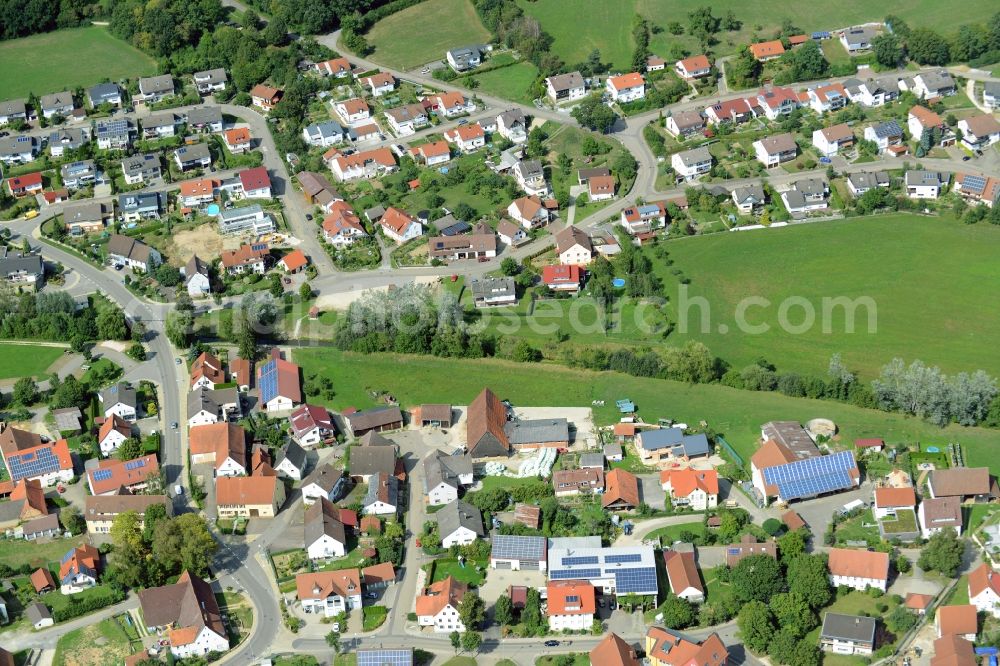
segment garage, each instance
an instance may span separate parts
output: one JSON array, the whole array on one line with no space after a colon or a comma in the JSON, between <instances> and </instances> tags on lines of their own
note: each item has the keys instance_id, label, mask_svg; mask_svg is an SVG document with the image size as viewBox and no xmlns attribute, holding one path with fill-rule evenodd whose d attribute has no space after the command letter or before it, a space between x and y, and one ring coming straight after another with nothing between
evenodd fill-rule
<instances>
[{"instance_id":1,"label":"garage","mask_svg":"<svg viewBox=\"0 0 1000 666\"><path fill-rule=\"evenodd\" d=\"M492 563L494 569L505 570L512 570L512 562L507 560L493 560Z\"/></svg>"},{"instance_id":2,"label":"garage","mask_svg":"<svg viewBox=\"0 0 1000 666\"><path fill-rule=\"evenodd\" d=\"M491 565L493 569L523 570L544 571L546 567L547 540L543 537L503 535L493 535L492 542Z\"/></svg>"}]
</instances>

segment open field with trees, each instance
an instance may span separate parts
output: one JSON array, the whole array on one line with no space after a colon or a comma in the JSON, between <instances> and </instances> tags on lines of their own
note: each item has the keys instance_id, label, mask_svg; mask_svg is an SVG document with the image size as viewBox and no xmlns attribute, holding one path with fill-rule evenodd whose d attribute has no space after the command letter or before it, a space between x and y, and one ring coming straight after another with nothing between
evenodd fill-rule
<instances>
[{"instance_id":1,"label":"open field with trees","mask_svg":"<svg viewBox=\"0 0 1000 666\"><path fill-rule=\"evenodd\" d=\"M607 425L618 420L615 399L632 398L646 421L667 417L692 424L705 419L711 429L723 435L745 457L755 450L761 423L774 419L806 421L821 415L837 422L844 442L863 437L883 437L888 442L960 442L966 449L968 466L988 465L1000 473L996 430L950 426L943 429L913 417L854 407L843 403L788 397L775 392L755 392L738 390L715 384L689 384L658 379L636 378L617 373L576 370L548 364L522 364L489 359L469 360L383 353L369 355L336 351L328 348L295 349L293 361L302 365L305 376L315 373L330 378L337 389L333 399L317 401L339 410L349 406L363 408L379 404L371 391L390 391L404 408L427 402L469 403L487 385L500 396L522 406L591 406L593 400L605 400L605 405L594 408L596 422Z\"/></svg>"},{"instance_id":2,"label":"open field with trees","mask_svg":"<svg viewBox=\"0 0 1000 666\"><path fill-rule=\"evenodd\" d=\"M489 34L481 23L470 0L429 0L393 14L376 23L366 35L367 42L375 49L370 58L375 61L399 69L410 69L434 60L443 59L448 49L489 41Z\"/></svg>"},{"instance_id":3,"label":"open field with trees","mask_svg":"<svg viewBox=\"0 0 1000 666\"><path fill-rule=\"evenodd\" d=\"M675 346L696 338L737 369L762 357L778 365L778 370L822 374L831 355L839 352L849 369L871 379L894 357L921 360L950 373L983 369L993 375L1000 375L1000 357L981 352L1000 343L1000 314L981 306L1000 285L1000 268L994 260L1000 248L1000 230L991 225L963 225L949 217L933 218L910 215L889 215L685 240L667 245L672 266L653 260L671 301L667 311L673 321L678 321L678 277L671 271L678 269L689 278L688 297L705 297L711 306L711 326L702 333L699 308L689 308L690 329L686 334L678 328L668 339ZM845 333L844 308L833 309L830 334L821 331L823 297L872 298L877 308L876 332L869 333L865 309L857 310L854 333ZM800 336L779 329L778 305L788 297L804 297L816 310L817 324ZM758 335L738 332L734 314L741 299L762 296L772 305L748 309L746 319L751 324L770 324L771 331ZM791 307L788 318L795 325L803 321L803 307ZM719 325L727 325L729 333L719 333Z\"/></svg>"},{"instance_id":4,"label":"open field with trees","mask_svg":"<svg viewBox=\"0 0 1000 666\"><path fill-rule=\"evenodd\" d=\"M737 30L723 30L716 35L718 42L714 48L717 56L734 53L755 34L768 40L786 18L804 32L832 30L870 21L878 21L888 14L898 15L913 27L927 27L946 32L978 19L969 17L988 17L996 7L988 0L973 0L970 12L955 12L946 6L923 0L876 5L857 1L820 4L787 4L764 0L721 0L711 3L700 0L680 0L666 4L652 0L626 0L612 4L595 0L578 0L568 3L558 0L518 1L525 13L537 18L543 29L554 38L551 50L568 64L584 61L593 49L600 49L603 62L609 63L616 69L628 69L635 45L631 33L631 18L637 14L650 21L655 27L649 43L650 51L670 60L672 47L680 47L692 54L701 53L700 41L690 34L688 13L710 4L714 16L723 18L730 10L742 26ZM685 28L680 34L672 34L666 27L675 21Z\"/></svg>"},{"instance_id":5,"label":"open field with trees","mask_svg":"<svg viewBox=\"0 0 1000 666\"><path fill-rule=\"evenodd\" d=\"M0 42L0 86L4 99L26 97L30 92L39 95L93 85L104 79L116 80L154 74L157 70L156 61L127 43L116 38L105 27L92 26L63 30ZM34 53L39 57L24 57Z\"/></svg>"}]
</instances>

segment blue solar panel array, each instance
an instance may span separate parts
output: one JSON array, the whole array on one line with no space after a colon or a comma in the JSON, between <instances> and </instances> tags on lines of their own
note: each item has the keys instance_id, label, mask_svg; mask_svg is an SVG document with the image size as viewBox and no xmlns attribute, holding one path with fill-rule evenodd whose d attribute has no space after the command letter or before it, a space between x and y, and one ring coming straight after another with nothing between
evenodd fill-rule
<instances>
[{"instance_id":1,"label":"blue solar panel array","mask_svg":"<svg viewBox=\"0 0 1000 666\"><path fill-rule=\"evenodd\" d=\"M370 650L359 650L356 652L357 662L357 666L412 666L413 662L413 649L372 649Z\"/></svg>"},{"instance_id":2,"label":"blue solar panel array","mask_svg":"<svg viewBox=\"0 0 1000 666\"><path fill-rule=\"evenodd\" d=\"M594 564L599 564L600 560L599 556L582 556L580 557L565 557L561 560L563 566L585 565Z\"/></svg>"},{"instance_id":3,"label":"blue solar panel array","mask_svg":"<svg viewBox=\"0 0 1000 666\"><path fill-rule=\"evenodd\" d=\"M262 402L266 404L276 397L278 393L278 376L276 360L272 359L266 363L262 368L259 380L260 393Z\"/></svg>"},{"instance_id":4,"label":"blue solar panel array","mask_svg":"<svg viewBox=\"0 0 1000 666\"><path fill-rule=\"evenodd\" d=\"M854 484L850 472L856 465L852 451L842 451L830 455L808 458L783 465L763 469L765 484L777 486L779 497L784 500L807 498L830 492L851 488Z\"/></svg>"},{"instance_id":5,"label":"blue solar panel array","mask_svg":"<svg viewBox=\"0 0 1000 666\"><path fill-rule=\"evenodd\" d=\"M576 579L585 580L602 578L602 571L598 568L593 569L580 569L558 570L553 570L549 577L554 580L565 579Z\"/></svg>"},{"instance_id":6,"label":"blue solar panel array","mask_svg":"<svg viewBox=\"0 0 1000 666\"><path fill-rule=\"evenodd\" d=\"M59 461L50 448L44 447L31 452L8 456L9 471L12 480L16 481L25 478L31 478L58 471L60 467Z\"/></svg>"},{"instance_id":7,"label":"blue solar panel array","mask_svg":"<svg viewBox=\"0 0 1000 666\"><path fill-rule=\"evenodd\" d=\"M631 554L614 554L605 556L604 560L606 564L623 563L633 563L642 561L642 555L635 553Z\"/></svg>"},{"instance_id":8,"label":"blue solar panel array","mask_svg":"<svg viewBox=\"0 0 1000 666\"><path fill-rule=\"evenodd\" d=\"M615 572L616 590L616 594L622 594L635 593L639 594L648 593L656 594L658 588L657 583L656 570L654 566L649 568L641 568L627 569Z\"/></svg>"},{"instance_id":9,"label":"blue solar panel array","mask_svg":"<svg viewBox=\"0 0 1000 666\"><path fill-rule=\"evenodd\" d=\"M985 190L986 180L983 176L971 175L966 175L963 180L962 189L980 193Z\"/></svg>"},{"instance_id":10,"label":"blue solar panel array","mask_svg":"<svg viewBox=\"0 0 1000 666\"><path fill-rule=\"evenodd\" d=\"M144 467L146 466L146 459L135 459L125 463L126 470L132 470Z\"/></svg>"},{"instance_id":11,"label":"blue solar panel array","mask_svg":"<svg viewBox=\"0 0 1000 666\"><path fill-rule=\"evenodd\" d=\"M94 472L93 477L94 481L103 481L112 478L112 471L109 469L99 469Z\"/></svg>"}]
</instances>

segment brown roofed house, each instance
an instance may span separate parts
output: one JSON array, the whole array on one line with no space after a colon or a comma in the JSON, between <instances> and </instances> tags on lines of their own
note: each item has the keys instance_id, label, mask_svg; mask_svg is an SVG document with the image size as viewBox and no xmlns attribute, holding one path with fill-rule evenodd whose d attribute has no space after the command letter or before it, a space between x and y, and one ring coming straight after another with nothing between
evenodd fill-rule
<instances>
[{"instance_id":1,"label":"brown roofed house","mask_svg":"<svg viewBox=\"0 0 1000 666\"><path fill-rule=\"evenodd\" d=\"M774 539L760 542L751 534L744 534L739 543L729 545L726 549L726 564L731 568L736 566L743 558L753 555L765 555L776 560L777 552L777 545Z\"/></svg>"},{"instance_id":2,"label":"brown roofed house","mask_svg":"<svg viewBox=\"0 0 1000 666\"><path fill-rule=\"evenodd\" d=\"M51 571L46 568L42 567L33 572L29 578L35 590L39 594L53 590L57 587Z\"/></svg>"},{"instance_id":3,"label":"brown roofed house","mask_svg":"<svg viewBox=\"0 0 1000 666\"><path fill-rule=\"evenodd\" d=\"M663 553L663 557L670 587L673 594L694 603L704 602L705 595L704 588L701 582L693 549L686 551L674 550L668 550Z\"/></svg>"},{"instance_id":4,"label":"brown roofed house","mask_svg":"<svg viewBox=\"0 0 1000 666\"><path fill-rule=\"evenodd\" d=\"M976 605L969 604L938 607L935 618L935 626L938 638L952 634L958 635L971 641L975 639L978 633L978 618Z\"/></svg>"},{"instance_id":5,"label":"brown roofed house","mask_svg":"<svg viewBox=\"0 0 1000 666\"><path fill-rule=\"evenodd\" d=\"M989 468L985 467L975 468L961 468L948 469L931 471L928 480L928 487L933 498L953 496L958 497L963 501L971 499L977 502L986 501L997 498L1000 494L996 479L990 475Z\"/></svg>"},{"instance_id":6,"label":"brown roofed house","mask_svg":"<svg viewBox=\"0 0 1000 666\"><path fill-rule=\"evenodd\" d=\"M589 652L590 661L591 665L612 666L640 666L635 649L615 633L611 633Z\"/></svg>"},{"instance_id":7,"label":"brown roofed house","mask_svg":"<svg viewBox=\"0 0 1000 666\"><path fill-rule=\"evenodd\" d=\"M507 421L507 408L491 390L486 387L468 407L467 418L467 451L474 458L486 458L508 456L511 449L504 427Z\"/></svg>"}]
</instances>

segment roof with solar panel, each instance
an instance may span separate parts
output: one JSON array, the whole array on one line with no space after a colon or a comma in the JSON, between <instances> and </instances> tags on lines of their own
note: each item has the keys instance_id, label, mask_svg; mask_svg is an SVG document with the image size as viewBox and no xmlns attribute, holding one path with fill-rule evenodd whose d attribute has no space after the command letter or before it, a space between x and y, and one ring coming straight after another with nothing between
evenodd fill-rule
<instances>
[{"instance_id":1,"label":"roof with solar panel","mask_svg":"<svg viewBox=\"0 0 1000 666\"><path fill-rule=\"evenodd\" d=\"M16 482L24 478L32 479L68 470L72 472L73 466L72 460L66 439L53 442L43 443L35 447L4 454L5 462L11 481Z\"/></svg>"},{"instance_id":2,"label":"roof with solar panel","mask_svg":"<svg viewBox=\"0 0 1000 666\"><path fill-rule=\"evenodd\" d=\"M764 468L762 470L765 486L776 488L776 495L784 501L809 498L833 492L849 489L857 485L859 473L852 451L841 451L829 455L812 457Z\"/></svg>"},{"instance_id":3,"label":"roof with solar panel","mask_svg":"<svg viewBox=\"0 0 1000 666\"><path fill-rule=\"evenodd\" d=\"M413 666L413 648L404 648L402 649L380 649L356 650L357 666Z\"/></svg>"},{"instance_id":4,"label":"roof with solar panel","mask_svg":"<svg viewBox=\"0 0 1000 666\"><path fill-rule=\"evenodd\" d=\"M492 559L508 560L545 561L546 557L547 546L545 538L540 536L520 536L493 534L492 539Z\"/></svg>"},{"instance_id":5,"label":"roof with solar panel","mask_svg":"<svg viewBox=\"0 0 1000 666\"><path fill-rule=\"evenodd\" d=\"M133 460L123 461L108 459L100 461L98 468L89 470L87 474L89 487L93 496L113 493L123 486L130 489L139 489L147 484L149 475L159 473L159 467L155 454L150 454Z\"/></svg>"},{"instance_id":6,"label":"roof with solar panel","mask_svg":"<svg viewBox=\"0 0 1000 666\"><path fill-rule=\"evenodd\" d=\"M566 547L556 547L562 540L556 539L548 551L548 566L550 580L587 580L596 586L613 585L616 594L656 595L658 591L654 548L647 546L623 547L574 547L570 544Z\"/></svg>"}]
</instances>

